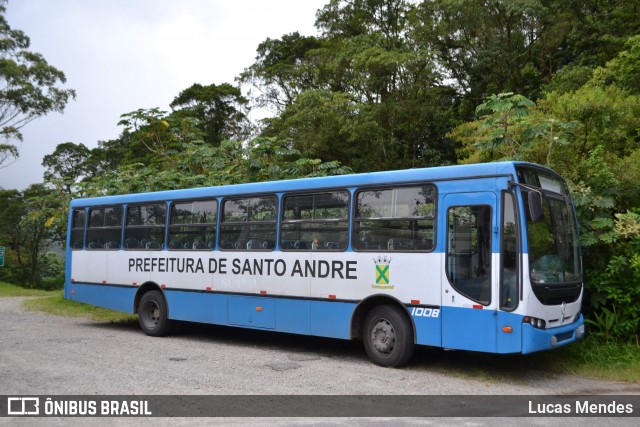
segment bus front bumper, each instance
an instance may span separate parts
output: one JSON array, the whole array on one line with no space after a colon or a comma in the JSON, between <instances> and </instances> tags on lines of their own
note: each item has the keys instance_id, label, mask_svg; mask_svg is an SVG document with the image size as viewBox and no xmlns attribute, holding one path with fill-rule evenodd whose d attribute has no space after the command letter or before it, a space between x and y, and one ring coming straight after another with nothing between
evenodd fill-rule
<instances>
[{"instance_id":1,"label":"bus front bumper","mask_svg":"<svg viewBox=\"0 0 640 427\"><path fill-rule=\"evenodd\" d=\"M545 329L538 329L526 323L522 325L522 353L524 354L557 348L576 341L584 337L585 331L583 314L581 314L578 320L570 324L555 328Z\"/></svg>"}]
</instances>

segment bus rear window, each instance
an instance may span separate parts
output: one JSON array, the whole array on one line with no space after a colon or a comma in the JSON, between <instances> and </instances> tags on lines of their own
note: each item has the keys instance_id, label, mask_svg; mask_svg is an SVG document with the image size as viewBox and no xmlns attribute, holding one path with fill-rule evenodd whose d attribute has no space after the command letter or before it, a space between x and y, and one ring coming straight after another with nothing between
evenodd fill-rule
<instances>
[{"instance_id":1,"label":"bus rear window","mask_svg":"<svg viewBox=\"0 0 640 427\"><path fill-rule=\"evenodd\" d=\"M85 209L75 209L73 212L71 233L70 238L70 247L73 249L82 249L84 245L84 232L86 216L86 212Z\"/></svg>"}]
</instances>

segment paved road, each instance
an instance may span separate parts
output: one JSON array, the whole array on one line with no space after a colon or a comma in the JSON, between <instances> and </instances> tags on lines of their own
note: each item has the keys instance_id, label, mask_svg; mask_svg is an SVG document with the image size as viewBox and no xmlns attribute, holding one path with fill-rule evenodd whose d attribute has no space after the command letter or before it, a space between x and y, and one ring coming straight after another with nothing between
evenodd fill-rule
<instances>
[{"instance_id":1,"label":"paved road","mask_svg":"<svg viewBox=\"0 0 640 427\"><path fill-rule=\"evenodd\" d=\"M441 350L419 349L410 365L402 369L381 368L370 363L359 343L210 326L189 327L180 335L162 338L146 337L135 324L115 324L76 318L64 318L24 311L21 298L0 298L0 395L44 394L99 394L147 395L160 394L233 395L294 394L362 395L399 394L514 394L533 395L556 394L640 394L640 387L623 383L604 382L546 372L544 366L533 372L513 366L514 357L476 355L464 352L445 352ZM508 361L509 366L501 366L500 360ZM527 363L526 357L514 359ZM488 361L488 368L481 365Z\"/></svg>"}]
</instances>

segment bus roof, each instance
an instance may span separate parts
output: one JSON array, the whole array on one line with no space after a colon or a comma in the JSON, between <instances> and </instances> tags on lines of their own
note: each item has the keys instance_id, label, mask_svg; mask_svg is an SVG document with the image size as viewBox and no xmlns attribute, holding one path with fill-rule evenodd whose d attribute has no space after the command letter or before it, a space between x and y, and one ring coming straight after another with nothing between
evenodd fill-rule
<instances>
[{"instance_id":1,"label":"bus roof","mask_svg":"<svg viewBox=\"0 0 640 427\"><path fill-rule=\"evenodd\" d=\"M330 188L379 185L384 185L390 183L408 183L424 181L434 181L491 176L502 176L515 175L515 165L535 165L530 163L509 161L501 162L422 168L321 177L227 185L184 189L76 199L71 202L71 207L106 205L126 203L142 203L155 201L196 199L201 198L239 196L250 194L273 193Z\"/></svg>"}]
</instances>

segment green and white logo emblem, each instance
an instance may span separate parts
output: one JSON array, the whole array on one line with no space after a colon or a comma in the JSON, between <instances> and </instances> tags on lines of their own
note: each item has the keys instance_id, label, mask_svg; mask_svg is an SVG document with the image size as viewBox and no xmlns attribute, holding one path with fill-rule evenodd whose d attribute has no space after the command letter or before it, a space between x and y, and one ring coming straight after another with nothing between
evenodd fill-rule
<instances>
[{"instance_id":1,"label":"green and white logo emblem","mask_svg":"<svg viewBox=\"0 0 640 427\"><path fill-rule=\"evenodd\" d=\"M375 283L371 288L382 289L393 289L395 285L390 285L390 264L393 258L385 256L378 256L373 258L375 266Z\"/></svg>"}]
</instances>

